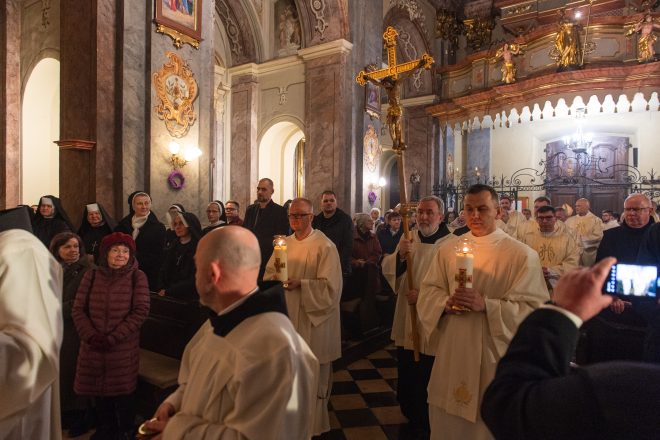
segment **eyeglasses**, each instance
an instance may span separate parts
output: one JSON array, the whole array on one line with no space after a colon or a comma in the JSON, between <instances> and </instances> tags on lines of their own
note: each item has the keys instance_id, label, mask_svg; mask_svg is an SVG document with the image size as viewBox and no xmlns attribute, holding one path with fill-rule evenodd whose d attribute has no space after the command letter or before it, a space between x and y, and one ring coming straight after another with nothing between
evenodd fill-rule
<instances>
[{"instance_id":1,"label":"eyeglasses","mask_svg":"<svg viewBox=\"0 0 660 440\"><path fill-rule=\"evenodd\" d=\"M300 214L289 214L288 217L291 218L298 220L306 217L312 215L311 213L304 213Z\"/></svg>"},{"instance_id":2,"label":"eyeglasses","mask_svg":"<svg viewBox=\"0 0 660 440\"><path fill-rule=\"evenodd\" d=\"M229 212L237 211L237 209L233 208L227 208L225 209L228 213Z\"/></svg>"},{"instance_id":3,"label":"eyeglasses","mask_svg":"<svg viewBox=\"0 0 660 440\"><path fill-rule=\"evenodd\" d=\"M629 207L631 208L623 208L624 212L630 212L639 213L647 209L650 209L650 207L645 207L635 208Z\"/></svg>"}]
</instances>

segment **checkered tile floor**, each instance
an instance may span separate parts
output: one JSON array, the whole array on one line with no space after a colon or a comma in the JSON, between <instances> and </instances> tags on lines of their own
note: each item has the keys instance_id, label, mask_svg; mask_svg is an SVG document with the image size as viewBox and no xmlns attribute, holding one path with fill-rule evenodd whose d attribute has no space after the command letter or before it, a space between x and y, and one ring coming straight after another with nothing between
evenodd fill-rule
<instances>
[{"instance_id":1,"label":"checkered tile floor","mask_svg":"<svg viewBox=\"0 0 660 440\"><path fill-rule=\"evenodd\" d=\"M330 406L330 415L331 431L318 438L325 440L401 440L408 437L407 420L401 413L396 397L397 367L395 346L391 345L371 353L342 369L335 371Z\"/></svg>"}]
</instances>

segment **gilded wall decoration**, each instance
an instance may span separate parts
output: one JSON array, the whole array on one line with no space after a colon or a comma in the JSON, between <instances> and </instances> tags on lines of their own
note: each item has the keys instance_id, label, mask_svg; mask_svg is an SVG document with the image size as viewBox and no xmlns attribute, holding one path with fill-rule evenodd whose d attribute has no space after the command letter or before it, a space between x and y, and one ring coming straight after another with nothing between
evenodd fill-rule
<instances>
[{"instance_id":1,"label":"gilded wall decoration","mask_svg":"<svg viewBox=\"0 0 660 440\"><path fill-rule=\"evenodd\" d=\"M166 128L173 137L180 138L187 134L191 126L195 123L197 116L194 110L194 102L198 95L198 86L193 73L185 62L173 52L167 52L166 55L169 60L161 69L153 74L153 83L159 102L155 109L159 118L165 121Z\"/></svg>"},{"instance_id":2,"label":"gilded wall decoration","mask_svg":"<svg viewBox=\"0 0 660 440\"><path fill-rule=\"evenodd\" d=\"M450 50L452 55L458 47L458 38L462 31L462 26L458 21L454 12L445 9L441 9L437 11L436 20L436 37L448 41L450 44Z\"/></svg>"},{"instance_id":3,"label":"gilded wall decoration","mask_svg":"<svg viewBox=\"0 0 660 440\"><path fill-rule=\"evenodd\" d=\"M165 34L172 38L175 47L181 48L183 44L189 44L198 50L201 39L201 32L202 12L203 4L202 0L195 0L193 3L186 0L179 1L175 0L155 0L155 16L154 20L157 25L156 32Z\"/></svg>"},{"instance_id":4,"label":"gilded wall decoration","mask_svg":"<svg viewBox=\"0 0 660 440\"><path fill-rule=\"evenodd\" d=\"M369 124L363 140L364 160L365 165L370 172L374 172L376 171L379 158L382 152L382 150L374 125Z\"/></svg>"},{"instance_id":5,"label":"gilded wall decoration","mask_svg":"<svg viewBox=\"0 0 660 440\"><path fill-rule=\"evenodd\" d=\"M467 45L475 51L489 45L491 38L491 33L494 27L494 21L491 19L477 18L475 19L468 19L463 21L464 31L467 41Z\"/></svg>"}]
</instances>

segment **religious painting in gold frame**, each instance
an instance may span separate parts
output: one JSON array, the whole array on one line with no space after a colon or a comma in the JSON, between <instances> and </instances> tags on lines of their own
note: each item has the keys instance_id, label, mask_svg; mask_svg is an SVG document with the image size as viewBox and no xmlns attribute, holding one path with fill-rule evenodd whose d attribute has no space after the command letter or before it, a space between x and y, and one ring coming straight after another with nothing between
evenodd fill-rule
<instances>
[{"instance_id":1,"label":"religious painting in gold frame","mask_svg":"<svg viewBox=\"0 0 660 440\"><path fill-rule=\"evenodd\" d=\"M372 83L368 82L365 87L365 112L372 118L380 119L380 88Z\"/></svg>"},{"instance_id":2,"label":"religious painting in gold frame","mask_svg":"<svg viewBox=\"0 0 660 440\"><path fill-rule=\"evenodd\" d=\"M198 86L193 73L183 59L173 52L167 52L166 55L169 60L162 68L153 74L153 85L159 102L155 108L156 113L160 119L165 121L166 128L173 137L180 138L187 134L191 126L195 123L197 116L194 110L194 102L198 95Z\"/></svg>"},{"instance_id":3,"label":"religious painting in gold frame","mask_svg":"<svg viewBox=\"0 0 660 440\"><path fill-rule=\"evenodd\" d=\"M167 35L173 39L173 43L177 48L181 48L183 44L189 44L198 50L201 39L202 7L204 0L155 0L155 16L154 20L157 26L156 31Z\"/></svg>"}]
</instances>

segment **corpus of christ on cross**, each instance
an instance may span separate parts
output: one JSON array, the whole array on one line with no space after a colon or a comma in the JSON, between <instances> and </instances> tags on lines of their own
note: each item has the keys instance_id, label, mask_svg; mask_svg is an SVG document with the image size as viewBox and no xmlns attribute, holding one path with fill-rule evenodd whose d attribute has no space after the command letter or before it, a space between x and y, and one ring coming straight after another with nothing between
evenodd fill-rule
<instances>
[{"instance_id":1,"label":"corpus of christ on cross","mask_svg":"<svg viewBox=\"0 0 660 440\"><path fill-rule=\"evenodd\" d=\"M406 148L403 135L403 128L402 124L403 108L401 104L401 83L421 68L430 69L435 60L426 52L420 59L408 61L400 64L396 64L396 39L398 32L392 27L388 27L383 35L388 58L388 67L370 72L360 71L356 78L357 83L363 86L370 82L384 89L388 95L388 108L386 121L393 144L393 149L396 154L399 180L401 191L401 211L403 222L404 238L410 241L410 234L408 222L408 212L415 207L407 203L406 179L404 172L404 158L403 153ZM419 338L417 330L417 313L415 304L411 304L410 309L415 361L419 361ZM409 289L414 289L412 274L413 263L412 256L408 254L407 261L407 280Z\"/></svg>"}]
</instances>

